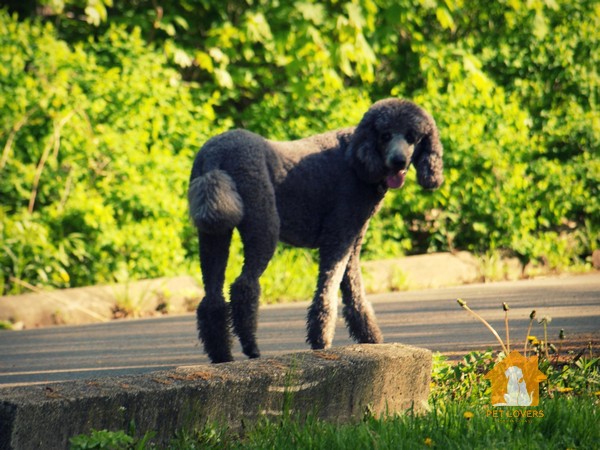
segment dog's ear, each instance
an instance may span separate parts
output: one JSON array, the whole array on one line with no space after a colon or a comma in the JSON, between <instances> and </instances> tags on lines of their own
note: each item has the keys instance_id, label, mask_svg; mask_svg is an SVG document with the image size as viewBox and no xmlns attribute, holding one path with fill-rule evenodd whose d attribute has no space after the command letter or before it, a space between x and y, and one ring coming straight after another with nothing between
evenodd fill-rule
<instances>
[{"instance_id":1,"label":"dog's ear","mask_svg":"<svg viewBox=\"0 0 600 450\"><path fill-rule=\"evenodd\" d=\"M351 165L361 179L369 183L377 183L383 178L386 170L383 158L378 149L378 136L374 122L375 114L370 109L364 116L352 135L349 142L346 154L349 160Z\"/></svg>"},{"instance_id":2,"label":"dog's ear","mask_svg":"<svg viewBox=\"0 0 600 450\"><path fill-rule=\"evenodd\" d=\"M420 141L415 150L414 164L417 171L417 176L419 184L426 189L437 189L444 182L443 169L443 162L442 158L443 152L443 148L439 138L438 128L432 118L431 120L430 131Z\"/></svg>"}]
</instances>

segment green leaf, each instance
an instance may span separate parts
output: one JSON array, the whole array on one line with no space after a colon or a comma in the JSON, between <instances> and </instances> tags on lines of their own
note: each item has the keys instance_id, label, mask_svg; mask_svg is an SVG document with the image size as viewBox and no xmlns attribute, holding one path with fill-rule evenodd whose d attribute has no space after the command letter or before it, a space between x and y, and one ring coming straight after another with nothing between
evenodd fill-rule
<instances>
[{"instance_id":1,"label":"green leaf","mask_svg":"<svg viewBox=\"0 0 600 450\"><path fill-rule=\"evenodd\" d=\"M295 3L294 6L297 11L299 11L304 19L311 22L315 25L320 25L324 23L325 15L325 11L324 6L318 3L313 3L301 1Z\"/></svg>"},{"instance_id":2,"label":"green leaf","mask_svg":"<svg viewBox=\"0 0 600 450\"><path fill-rule=\"evenodd\" d=\"M222 87L228 89L232 89L234 85L233 80L229 72L222 68L215 68L214 73L217 83Z\"/></svg>"},{"instance_id":3,"label":"green leaf","mask_svg":"<svg viewBox=\"0 0 600 450\"><path fill-rule=\"evenodd\" d=\"M447 9L443 7L438 7L435 14L438 21L442 28L450 30L455 32L456 26L453 17Z\"/></svg>"}]
</instances>

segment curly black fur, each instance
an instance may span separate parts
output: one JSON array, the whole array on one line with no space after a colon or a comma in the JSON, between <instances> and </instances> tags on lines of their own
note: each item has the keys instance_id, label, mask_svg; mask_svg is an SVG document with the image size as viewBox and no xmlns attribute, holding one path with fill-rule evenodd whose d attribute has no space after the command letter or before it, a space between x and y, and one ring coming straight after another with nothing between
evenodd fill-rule
<instances>
[{"instance_id":1,"label":"curly black fur","mask_svg":"<svg viewBox=\"0 0 600 450\"><path fill-rule=\"evenodd\" d=\"M274 253L278 239L298 247L319 248L320 260L317 288L308 315L307 340L313 349L329 347L332 343L337 311L337 291L342 288L343 312L351 336L360 343L377 343L383 341L372 307L365 297L360 271L360 250L370 217L375 213L388 189L401 188L411 163L416 168L418 184L427 189L435 189L443 183L442 147L435 122L429 114L412 102L395 99L387 99L375 103L366 113L357 127L338 130L291 142L274 142L245 130L234 130L212 138L204 145L194 161L188 194L191 216L199 232L201 265L206 295L198 309L198 325L204 348L213 362L231 361L229 329L230 319L246 356L259 357L259 350L255 339L260 288L258 280ZM244 265L240 276L231 287L231 318L223 297L224 276L233 227L239 230L244 247Z\"/></svg>"}]
</instances>

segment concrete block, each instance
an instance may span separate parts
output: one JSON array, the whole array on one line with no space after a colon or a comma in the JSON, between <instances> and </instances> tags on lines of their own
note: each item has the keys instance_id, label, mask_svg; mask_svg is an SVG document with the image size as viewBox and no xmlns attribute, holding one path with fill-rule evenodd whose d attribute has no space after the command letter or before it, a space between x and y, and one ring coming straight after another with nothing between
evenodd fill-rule
<instances>
[{"instance_id":1,"label":"concrete block","mask_svg":"<svg viewBox=\"0 0 600 450\"><path fill-rule=\"evenodd\" d=\"M476 257L467 252L459 252L457 253L442 253L417 255L401 258L376 261L369 261L362 263L364 277L368 293L384 292L401 290L437 288L476 282L481 280L480 265Z\"/></svg>"},{"instance_id":2,"label":"concrete block","mask_svg":"<svg viewBox=\"0 0 600 450\"><path fill-rule=\"evenodd\" d=\"M131 309L132 317L145 317L166 312L178 314L193 311L204 294L192 277L181 276L172 278L162 278L111 285L102 285L32 293L10 296L0 297L0 320L20 324L25 328L34 328L42 326L70 324L83 324L109 321L123 314L118 311L119 307Z\"/></svg>"},{"instance_id":3,"label":"concrete block","mask_svg":"<svg viewBox=\"0 0 600 450\"><path fill-rule=\"evenodd\" d=\"M133 420L139 434L152 430L157 433L155 440L159 443L168 442L180 429L201 429L208 423L225 424L234 429L265 416L272 417L288 413L300 419L311 413L322 419L337 422L345 422L360 419L367 409L377 415L401 413L412 407L417 413L426 410L433 356L429 350L395 344L357 345L322 351L305 351L272 358L213 365L188 366L144 375L74 381L54 384L0 389L0 449L67 448L70 437L95 429L126 430Z\"/></svg>"}]
</instances>

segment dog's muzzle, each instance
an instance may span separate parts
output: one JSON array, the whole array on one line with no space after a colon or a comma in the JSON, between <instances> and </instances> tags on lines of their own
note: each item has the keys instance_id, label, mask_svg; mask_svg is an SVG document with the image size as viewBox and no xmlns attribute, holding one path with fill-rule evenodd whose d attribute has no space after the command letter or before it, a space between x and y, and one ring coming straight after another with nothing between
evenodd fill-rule
<instances>
[{"instance_id":1,"label":"dog's muzzle","mask_svg":"<svg viewBox=\"0 0 600 450\"><path fill-rule=\"evenodd\" d=\"M394 189L401 188L405 181L406 174L410 165L414 147L406 141L403 135L396 135L390 142L387 149L385 161L386 165L390 172L389 173L385 180L388 188Z\"/></svg>"}]
</instances>

